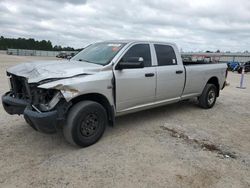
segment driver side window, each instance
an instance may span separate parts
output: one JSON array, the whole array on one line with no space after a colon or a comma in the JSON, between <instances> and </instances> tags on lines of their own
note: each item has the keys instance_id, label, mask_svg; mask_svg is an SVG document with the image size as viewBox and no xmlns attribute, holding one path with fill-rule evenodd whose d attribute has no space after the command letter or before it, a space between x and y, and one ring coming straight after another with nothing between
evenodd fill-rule
<instances>
[{"instance_id":1,"label":"driver side window","mask_svg":"<svg viewBox=\"0 0 250 188\"><path fill-rule=\"evenodd\" d=\"M125 53L125 55L123 57L124 59L136 57L142 57L144 61L144 67L151 67L152 63L151 65L151 57L150 48L149 44L137 44L133 46Z\"/></svg>"}]
</instances>

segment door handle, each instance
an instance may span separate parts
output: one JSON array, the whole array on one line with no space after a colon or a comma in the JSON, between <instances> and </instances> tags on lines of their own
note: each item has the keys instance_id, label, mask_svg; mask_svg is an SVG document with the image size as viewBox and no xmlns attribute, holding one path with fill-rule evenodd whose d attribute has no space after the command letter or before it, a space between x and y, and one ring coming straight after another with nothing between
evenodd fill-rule
<instances>
[{"instance_id":1,"label":"door handle","mask_svg":"<svg viewBox=\"0 0 250 188\"><path fill-rule=\"evenodd\" d=\"M182 70L178 70L177 69L176 74L182 74L184 72Z\"/></svg>"},{"instance_id":2,"label":"door handle","mask_svg":"<svg viewBox=\"0 0 250 188\"><path fill-rule=\"evenodd\" d=\"M152 73L147 73L146 72L145 77L152 77L156 74Z\"/></svg>"}]
</instances>

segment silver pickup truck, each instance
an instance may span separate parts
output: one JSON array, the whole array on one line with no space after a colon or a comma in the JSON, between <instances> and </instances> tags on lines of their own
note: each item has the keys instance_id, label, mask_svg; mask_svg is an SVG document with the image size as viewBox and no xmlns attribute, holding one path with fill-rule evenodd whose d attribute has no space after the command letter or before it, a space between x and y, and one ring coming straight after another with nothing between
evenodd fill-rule
<instances>
[{"instance_id":1,"label":"silver pickup truck","mask_svg":"<svg viewBox=\"0 0 250 188\"><path fill-rule=\"evenodd\" d=\"M114 124L116 116L122 115L159 106L168 104L191 98L197 97L201 107L207 109L213 107L215 103L220 91L225 84L227 64L197 64L187 63L183 64L180 54L175 44L162 42L140 41L120 41L116 40L96 43L88 46L70 60L50 61L27 63L17 65L8 69L7 73L10 83L10 91L2 96L2 102L5 110L10 114L23 114L26 121L30 126L36 130L47 133L55 133L58 129L62 128L66 140L73 144L85 147L93 144L99 140L103 134L106 126Z\"/></svg>"}]
</instances>

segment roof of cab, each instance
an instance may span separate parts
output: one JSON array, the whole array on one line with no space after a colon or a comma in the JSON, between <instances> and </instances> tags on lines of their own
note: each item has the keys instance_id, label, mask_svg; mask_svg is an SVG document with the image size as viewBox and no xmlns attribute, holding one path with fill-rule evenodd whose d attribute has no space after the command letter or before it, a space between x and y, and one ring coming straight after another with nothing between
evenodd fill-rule
<instances>
[{"instance_id":1,"label":"roof of cab","mask_svg":"<svg viewBox=\"0 0 250 188\"><path fill-rule=\"evenodd\" d=\"M135 43L139 42L143 43L141 42L146 43L154 43L158 44L156 43L161 44L176 45L176 44L169 42L160 41L146 40L136 40L132 39L128 40L124 39L126 40L113 40L101 41L103 42L107 42L122 43L128 43L126 44L131 43Z\"/></svg>"}]
</instances>

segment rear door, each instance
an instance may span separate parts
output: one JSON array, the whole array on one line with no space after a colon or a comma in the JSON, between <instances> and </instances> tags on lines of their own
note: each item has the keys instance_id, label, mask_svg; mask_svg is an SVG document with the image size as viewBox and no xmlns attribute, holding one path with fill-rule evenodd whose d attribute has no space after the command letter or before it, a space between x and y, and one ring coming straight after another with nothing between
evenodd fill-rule
<instances>
[{"instance_id":1,"label":"rear door","mask_svg":"<svg viewBox=\"0 0 250 188\"><path fill-rule=\"evenodd\" d=\"M157 69L156 67L157 75L157 82L156 99L157 101L168 100L172 101L173 100L179 100L183 91L184 84L185 80L185 72L184 67L181 62L177 62L177 59L174 48L170 45L160 44L154 44L154 46L157 62Z\"/></svg>"},{"instance_id":2,"label":"rear door","mask_svg":"<svg viewBox=\"0 0 250 188\"><path fill-rule=\"evenodd\" d=\"M149 44L145 43L138 43L131 46L122 56L121 60L124 59L136 57L142 57L144 61L144 68L127 69L119 70L114 70L116 87L116 107L118 112L129 110L135 107L149 103L155 100L156 76L156 67L152 67L152 57L150 48L151 48Z\"/></svg>"}]
</instances>

